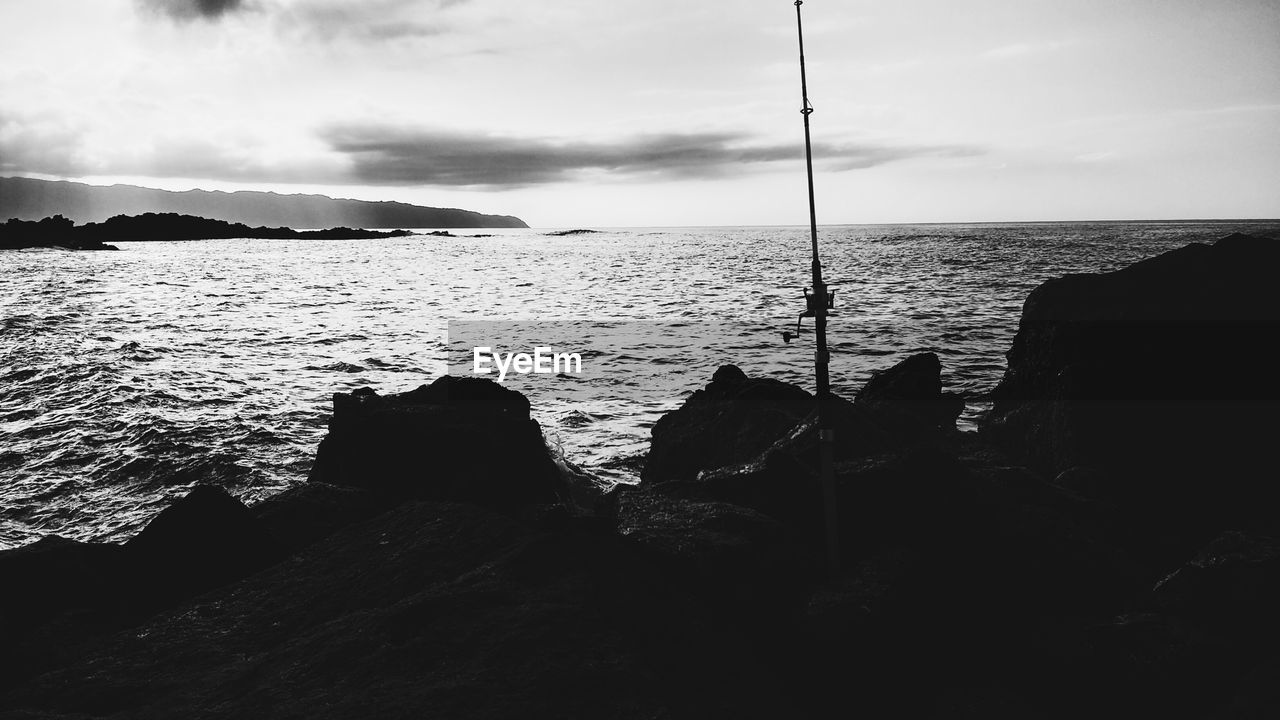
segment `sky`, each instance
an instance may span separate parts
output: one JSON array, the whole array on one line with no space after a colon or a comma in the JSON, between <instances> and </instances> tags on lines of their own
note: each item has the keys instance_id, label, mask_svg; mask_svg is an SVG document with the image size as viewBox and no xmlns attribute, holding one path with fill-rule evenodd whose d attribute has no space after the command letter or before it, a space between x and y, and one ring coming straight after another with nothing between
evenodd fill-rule
<instances>
[{"instance_id":1,"label":"sky","mask_svg":"<svg viewBox=\"0 0 1280 720\"><path fill-rule=\"evenodd\" d=\"M807 224L808 220L795 5L784 0L0 0L0 174L177 189L265 190L408 202L520 216L535 227ZM1280 217L1280 1L1268 0L808 0L803 7L819 223L950 222Z\"/></svg>"}]
</instances>

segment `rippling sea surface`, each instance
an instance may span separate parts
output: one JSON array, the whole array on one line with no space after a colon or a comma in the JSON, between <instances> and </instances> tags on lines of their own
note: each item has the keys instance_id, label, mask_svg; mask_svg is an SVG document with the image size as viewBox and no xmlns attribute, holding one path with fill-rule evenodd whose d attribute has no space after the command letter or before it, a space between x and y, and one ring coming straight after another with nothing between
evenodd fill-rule
<instances>
[{"instance_id":1,"label":"rippling sea surface","mask_svg":"<svg viewBox=\"0 0 1280 720\"><path fill-rule=\"evenodd\" d=\"M584 391L566 395L549 382L526 389L548 437L573 462L614 481L633 481L653 423L727 362L811 387L812 336L783 345L780 332L794 327L809 272L807 227L619 229L565 236L542 230L455 231L460 237L421 236L375 241L228 240L121 244L121 252L0 251L0 547L13 547L50 533L81 539L123 539L195 482L217 483L250 503L305 479L317 444L325 431L333 393L368 385L384 393L409 390L447 371L449 320L557 320L581 326L587 346L601 321L660 321L715 335L720 343L672 350L661 342L612 359L613 373ZM1000 376L1026 293L1049 276L1114 269L1184 244L1262 227L1242 222L827 226L820 233L827 279L837 288L837 315L831 319L832 379L838 392L852 393L875 371L914 351L933 350L942 356L946 385L965 394L969 405L962 423L971 425ZM635 377L663 377L649 392Z\"/></svg>"}]
</instances>

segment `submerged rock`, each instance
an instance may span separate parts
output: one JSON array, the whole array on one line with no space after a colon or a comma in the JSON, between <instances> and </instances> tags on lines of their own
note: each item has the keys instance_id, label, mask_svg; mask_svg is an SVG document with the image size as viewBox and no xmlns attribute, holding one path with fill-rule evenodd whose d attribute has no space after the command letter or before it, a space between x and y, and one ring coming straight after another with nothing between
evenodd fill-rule
<instances>
[{"instance_id":1,"label":"submerged rock","mask_svg":"<svg viewBox=\"0 0 1280 720\"><path fill-rule=\"evenodd\" d=\"M328 435L322 440L310 476L311 481L373 490L396 497L472 502L497 506L514 506L558 501L562 479L537 422L529 417L529 403L523 395L486 379L445 376L407 393L382 396L367 388L334 395L334 411Z\"/></svg>"}]
</instances>

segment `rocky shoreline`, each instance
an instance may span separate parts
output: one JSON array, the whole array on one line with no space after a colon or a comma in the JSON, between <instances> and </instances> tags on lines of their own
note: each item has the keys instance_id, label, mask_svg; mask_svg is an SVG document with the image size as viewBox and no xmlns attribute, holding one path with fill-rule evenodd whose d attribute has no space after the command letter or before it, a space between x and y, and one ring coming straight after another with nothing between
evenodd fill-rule
<instances>
[{"instance_id":1,"label":"rocky shoreline","mask_svg":"<svg viewBox=\"0 0 1280 720\"><path fill-rule=\"evenodd\" d=\"M171 213L145 213L137 216L117 215L102 222L79 225L59 214L36 221L10 220L0 225L0 249L45 248L60 248L72 250L119 250L110 242L173 241L243 238L258 239L380 239L414 235L408 230L380 231L342 227L302 231L284 227L250 227L244 224Z\"/></svg>"},{"instance_id":2,"label":"rocky shoreline","mask_svg":"<svg viewBox=\"0 0 1280 720\"><path fill-rule=\"evenodd\" d=\"M938 355L915 354L878 373L853 399L834 399L843 572L835 582L825 577L812 396L804 389L727 366L656 425L640 486L608 489L548 450L525 397L486 380L445 377L411 392L385 396L368 389L334 396L334 413L308 482L249 508L215 487L197 487L125 544L83 543L51 537L0 556L0 716L27 718L148 717L562 717L607 718L804 717L834 712L875 717L1270 717L1279 714L1280 501L1270 448L1280 417L1268 340L1276 335L1280 306L1268 277L1280 258L1275 239L1234 235L1211 245L1192 245L1112 273L1070 276L1045 283L1028 298L993 410L977 434L955 430L964 400L942 388Z\"/></svg>"}]
</instances>

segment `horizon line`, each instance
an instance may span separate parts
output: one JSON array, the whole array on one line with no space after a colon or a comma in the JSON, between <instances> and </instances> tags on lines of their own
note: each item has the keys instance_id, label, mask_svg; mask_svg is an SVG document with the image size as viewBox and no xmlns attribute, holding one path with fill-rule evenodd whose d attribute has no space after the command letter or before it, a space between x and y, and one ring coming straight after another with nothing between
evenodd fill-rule
<instances>
[{"instance_id":1,"label":"horizon line","mask_svg":"<svg viewBox=\"0 0 1280 720\"><path fill-rule=\"evenodd\" d=\"M1207 222L1280 223L1280 216L1274 217L1210 217L1188 218L1108 218L1017 220L943 220L915 221L911 220L840 222L818 223L818 227L889 226L1005 225L1131 223L1203 223ZM302 191L294 193L251 189L221 190L196 187L185 190L177 190L124 183L99 184L80 179L53 176L33 177L29 175L0 175L0 179L13 179L68 183L107 188L116 187L135 188L168 193L204 192L228 195L239 193L259 193L285 197L319 197L334 200L374 203L386 203L445 210L465 210L461 208L449 208L421 205L400 200L369 200ZM598 224L593 227L612 229L652 228L657 229L688 228L740 228L747 227L778 228L809 227L807 222L791 223L695 223L640 225L622 225ZM529 225L527 229L553 230L583 228L587 225ZM512 217L517 216L501 213L486 213L467 210L479 214ZM523 229L519 228L487 228L492 229Z\"/></svg>"}]
</instances>

